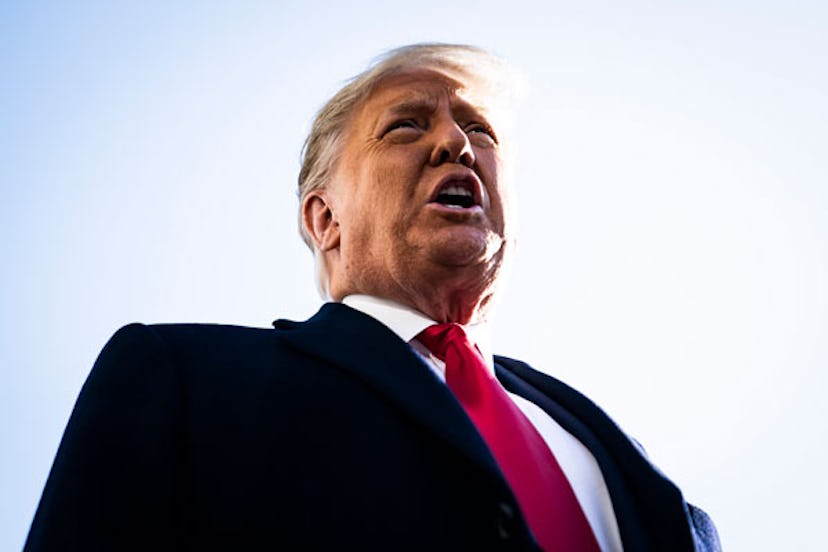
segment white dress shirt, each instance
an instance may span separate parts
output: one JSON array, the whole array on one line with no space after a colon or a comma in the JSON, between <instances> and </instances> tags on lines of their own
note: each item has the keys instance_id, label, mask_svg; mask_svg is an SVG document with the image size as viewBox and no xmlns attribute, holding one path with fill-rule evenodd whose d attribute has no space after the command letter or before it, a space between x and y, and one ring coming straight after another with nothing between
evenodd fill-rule
<instances>
[{"instance_id":1,"label":"white dress shirt","mask_svg":"<svg viewBox=\"0 0 828 552\"><path fill-rule=\"evenodd\" d=\"M586 447L535 404L507 391L508 395L535 427L550 448L569 482L579 502L603 552L619 552L623 550L616 520L605 481L596 460ZM429 366L440 381L445 382L445 364L415 338L422 330L436 323L421 313L402 305L386 300L364 295L351 295L342 299L343 303L372 317L382 323L402 339L410 344L413 349ZM469 338L480 350L488 368L494 371L494 366L489 328L487 323L463 326Z\"/></svg>"}]
</instances>

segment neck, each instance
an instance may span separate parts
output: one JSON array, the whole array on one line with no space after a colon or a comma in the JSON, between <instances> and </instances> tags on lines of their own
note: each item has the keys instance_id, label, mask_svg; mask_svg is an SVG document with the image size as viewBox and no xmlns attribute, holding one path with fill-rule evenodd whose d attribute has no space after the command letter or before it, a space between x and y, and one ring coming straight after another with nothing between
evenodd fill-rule
<instances>
[{"instance_id":1,"label":"neck","mask_svg":"<svg viewBox=\"0 0 828 552\"><path fill-rule=\"evenodd\" d=\"M489 287L477 288L466 286L442 286L428 285L418 289L408 289L398 297L387 297L406 305L424 314L431 319L439 323L455 323L464 325L482 322L487 320L490 313L494 292Z\"/></svg>"},{"instance_id":2,"label":"neck","mask_svg":"<svg viewBox=\"0 0 828 552\"><path fill-rule=\"evenodd\" d=\"M348 295L365 295L392 301L415 310L438 323L474 324L487 321L492 309L499 279L505 266L502 251L483 262L474 263L464 266L452 266L433 262L381 263L354 265L345 264L337 249L325 256L325 273L320 280L326 280L329 299L339 302Z\"/></svg>"},{"instance_id":3,"label":"neck","mask_svg":"<svg viewBox=\"0 0 828 552\"><path fill-rule=\"evenodd\" d=\"M463 325L479 323L487 320L492 308L495 292L494 277L480 278L470 278L454 271L450 275L446 275L442 278L431 278L418 281L408 278L384 281L383 285L366 285L370 282L350 282L346 285L335 286L332 281L330 292L330 298L335 301L341 301L345 296L359 294L389 300L413 309L439 323L455 323Z\"/></svg>"}]
</instances>

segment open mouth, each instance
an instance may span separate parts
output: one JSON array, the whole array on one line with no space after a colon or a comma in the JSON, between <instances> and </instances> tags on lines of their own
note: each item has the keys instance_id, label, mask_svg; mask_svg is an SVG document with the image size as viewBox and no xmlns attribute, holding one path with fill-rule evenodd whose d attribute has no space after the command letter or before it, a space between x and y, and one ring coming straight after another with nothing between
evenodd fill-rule
<instances>
[{"instance_id":1,"label":"open mouth","mask_svg":"<svg viewBox=\"0 0 828 552\"><path fill-rule=\"evenodd\" d=\"M436 203L449 208L460 209L467 209L480 204L480 200L476 196L480 195L476 192L478 187L474 179L470 178L461 177L459 178L450 178L439 186L430 203Z\"/></svg>"},{"instance_id":2,"label":"open mouth","mask_svg":"<svg viewBox=\"0 0 828 552\"><path fill-rule=\"evenodd\" d=\"M447 207L460 208L468 208L474 206L475 203L472 192L460 186L452 185L440 191L434 201Z\"/></svg>"}]
</instances>

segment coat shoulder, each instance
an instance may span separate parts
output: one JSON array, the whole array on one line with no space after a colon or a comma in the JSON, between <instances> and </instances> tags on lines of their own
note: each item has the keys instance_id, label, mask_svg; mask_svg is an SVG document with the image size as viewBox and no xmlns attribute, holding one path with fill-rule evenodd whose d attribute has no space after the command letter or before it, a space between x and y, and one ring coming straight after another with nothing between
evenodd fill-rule
<instances>
[{"instance_id":1,"label":"coat shoulder","mask_svg":"<svg viewBox=\"0 0 828 552\"><path fill-rule=\"evenodd\" d=\"M203 323L180 323L146 324L136 322L124 326L115 332L107 346L114 344L140 344L144 346L152 345L162 347L175 356L187 351L205 351L215 352L216 348L237 347L249 347L258 343L273 343L276 338L274 329L223 324Z\"/></svg>"},{"instance_id":2,"label":"coat shoulder","mask_svg":"<svg viewBox=\"0 0 828 552\"><path fill-rule=\"evenodd\" d=\"M217 343L240 341L254 341L273 337L273 329L224 324L202 323L176 323L146 324L138 322L134 322L123 326L116 331L110 339L106 346L136 343L146 344L153 343L167 347L178 347L210 342Z\"/></svg>"}]
</instances>

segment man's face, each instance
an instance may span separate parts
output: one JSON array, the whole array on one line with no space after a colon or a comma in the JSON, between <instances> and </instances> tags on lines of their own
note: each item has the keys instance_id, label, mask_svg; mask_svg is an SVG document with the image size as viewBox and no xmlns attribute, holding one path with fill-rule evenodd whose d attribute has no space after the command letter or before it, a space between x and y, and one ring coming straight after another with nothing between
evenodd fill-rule
<instances>
[{"instance_id":1,"label":"man's face","mask_svg":"<svg viewBox=\"0 0 828 552\"><path fill-rule=\"evenodd\" d=\"M469 79L431 70L418 70L400 73L384 79L356 111L346 129L342 153L326 192L333 217L340 231L340 256L344 279L339 291L331 288L332 296L362 292L399 300L399 290L443 281L453 273L467 276L476 274L492 283L503 260L506 240L508 203L503 174L501 145L483 97Z\"/></svg>"}]
</instances>

